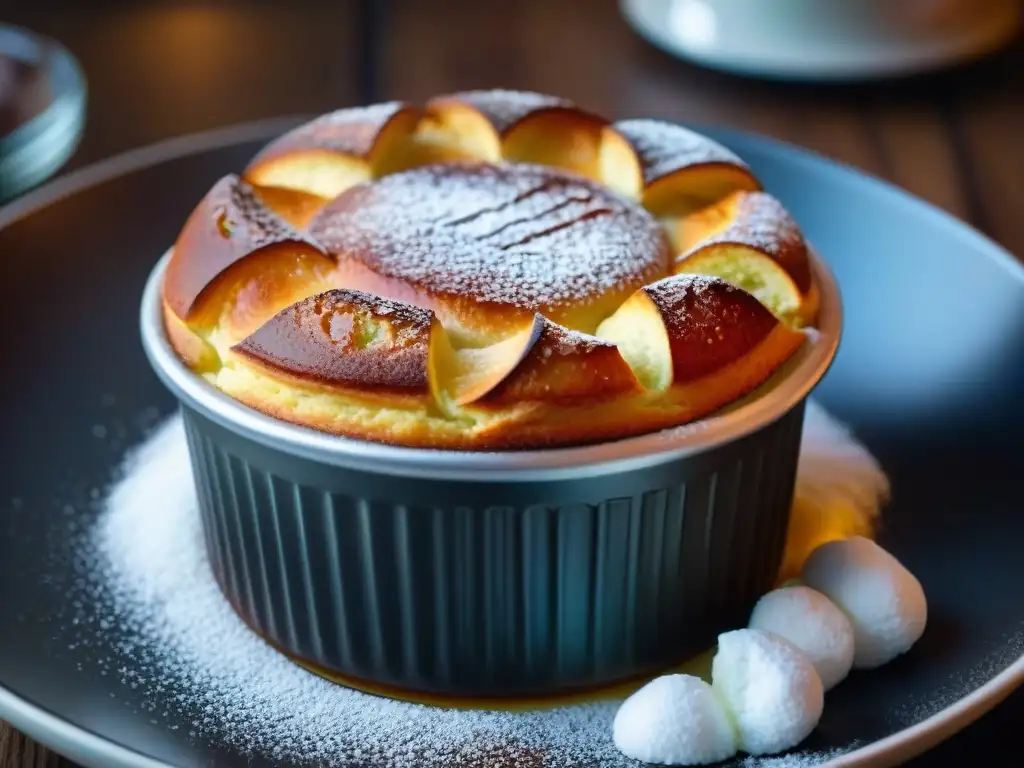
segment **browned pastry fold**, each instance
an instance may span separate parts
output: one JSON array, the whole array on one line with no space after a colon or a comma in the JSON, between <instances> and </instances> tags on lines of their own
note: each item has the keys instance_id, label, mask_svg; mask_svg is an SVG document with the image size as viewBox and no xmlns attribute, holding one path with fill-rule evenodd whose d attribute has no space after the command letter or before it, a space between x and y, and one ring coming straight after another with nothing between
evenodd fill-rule
<instances>
[{"instance_id":1,"label":"browned pastry fold","mask_svg":"<svg viewBox=\"0 0 1024 768\"><path fill-rule=\"evenodd\" d=\"M189 217L175 245L175 257L168 266L164 280L164 298L170 309L182 319L187 319L194 314L199 298L218 277L238 262L259 252L271 249L315 257L327 255L323 248L296 230L265 206L249 184L231 174L218 181Z\"/></svg>"},{"instance_id":2,"label":"browned pastry fold","mask_svg":"<svg viewBox=\"0 0 1024 768\"><path fill-rule=\"evenodd\" d=\"M672 384L696 381L747 355L779 325L779 321L753 296L718 279L699 276L684 275L665 279L641 289L665 326L672 366Z\"/></svg>"},{"instance_id":3,"label":"browned pastry fold","mask_svg":"<svg viewBox=\"0 0 1024 768\"><path fill-rule=\"evenodd\" d=\"M305 231L311 220L328 201L328 199L306 191L291 188L253 185L253 190L263 203L289 224L300 231Z\"/></svg>"},{"instance_id":4,"label":"browned pastry fold","mask_svg":"<svg viewBox=\"0 0 1024 768\"><path fill-rule=\"evenodd\" d=\"M463 109L471 110L484 119L498 136L505 136L526 118L556 111L578 111L575 105L569 100L554 96L534 92L499 90L462 91L460 92L436 97L427 102L427 111L434 114Z\"/></svg>"},{"instance_id":5,"label":"browned pastry fold","mask_svg":"<svg viewBox=\"0 0 1024 768\"><path fill-rule=\"evenodd\" d=\"M432 312L405 304L389 301L358 291L343 289L334 289L305 299L281 311L232 349L238 353L298 377L318 382L362 389L395 390L407 393L428 392L427 363L433 317Z\"/></svg>"},{"instance_id":6,"label":"browned pastry fold","mask_svg":"<svg viewBox=\"0 0 1024 768\"><path fill-rule=\"evenodd\" d=\"M746 289L782 317L800 324L811 320L817 311L819 298L813 281L807 244L796 222L777 199L766 193L737 191L715 204L671 223L668 228L677 251L673 271L721 276Z\"/></svg>"},{"instance_id":7,"label":"browned pastry fold","mask_svg":"<svg viewBox=\"0 0 1024 768\"><path fill-rule=\"evenodd\" d=\"M501 341L487 347L453 350L440 336L434 339L432 371L439 387L459 405L473 404L478 407L501 407L523 402L572 403L611 398L640 391L639 382L615 345L589 335L567 329L536 313L530 323Z\"/></svg>"},{"instance_id":8,"label":"browned pastry fold","mask_svg":"<svg viewBox=\"0 0 1024 768\"><path fill-rule=\"evenodd\" d=\"M781 322L752 295L718 278L698 275L676 275L642 288L599 328L598 335L617 344L647 388L657 391L666 391L668 400L706 413L741 397L761 384L804 343L804 335Z\"/></svg>"},{"instance_id":9,"label":"browned pastry fold","mask_svg":"<svg viewBox=\"0 0 1024 768\"><path fill-rule=\"evenodd\" d=\"M400 102L389 102L377 105L339 110L302 125L271 143L254 158L245 171L244 177L253 184L302 190L326 198L331 198L356 183L392 170L395 164L401 163L401 146L414 132L423 111Z\"/></svg>"},{"instance_id":10,"label":"browned pastry fold","mask_svg":"<svg viewBox=\"0 0 1024 768\"><path fill-rule=\"evenodd\" d=\"M620 150L606 157L606 175L621 177L616 187L630 190L642 200L644 206L657 216L672 216L684 214L713 203L735 190L759 190L761 185L744 161L719 143L681 126L657 120L636 119L616 122L613 126L614 131L624 138L632 152L627 153Z\"/></svg>"},{"instance_id":11,"label":"browned pastry fold","mask_svg":"<svg viewBox=\"0 0 1024 768\"><path fill-rule=\"evenodd\" d=\"M678 237L676 267L684 267L685 263L721 246L739 246L757 252L771 259L790 276L798 290L805 293L811 290L812 279L806 243L796 222L777 199L764 192L734 192L717 204L681 220L676 229Z\"/></svg>"},{"instance_id":12,"label":"browned pastry fold","mask_svg":"<svg viewBox=\"0 0 1024 768\"><path fill-rule=\"evenodd\" d=\"M239 177L225 176L202 199L181 231L163 281L163 311L168 338L183 360L227 395L276 418L338 435L418 447L476 450L522 449L610 440L692 422L745 397L767 381L807 340L795 327L814 321L819 297L806 244L794 220L732 151L687 129L653 120L606 121L561 98L527 92L470 91L433 98L422 108L396 102L334 112L302 125L267 146Z\"/></svg>"},{"instance_id":13,"label":"browned pastry fold","mask_svg":"<svg viewBox=\"0 0 1024 768\"><path fill-rule=\"evenodd\" d=\"M339 279L343 285L433 309L446 327L475 345L491 342L522 326L538 311L569 327L590 331L636 288L668 272L669 246L662 229L652 217L591 181L558 170L532 165L499 165L459 162L424 166L352 188L327 205L310 225L310 233L338 259Z\"/></svg>"},{"instance_id":14,"label":"browned pastry fold","mask_svg":"<svg viewBox=\"0 0 1024 768\"><path fill-rule=\"evenodd\" d=\"M600 178L600 147L608 121L581 109L568 100L533 92L495 90L491 91L468 91L436 97L427 103L427 119L421 131L438 143L454 150L462 156L496 162L500 160L536 163L571 170L592 178Z\"/></svg>"}]
</instances>

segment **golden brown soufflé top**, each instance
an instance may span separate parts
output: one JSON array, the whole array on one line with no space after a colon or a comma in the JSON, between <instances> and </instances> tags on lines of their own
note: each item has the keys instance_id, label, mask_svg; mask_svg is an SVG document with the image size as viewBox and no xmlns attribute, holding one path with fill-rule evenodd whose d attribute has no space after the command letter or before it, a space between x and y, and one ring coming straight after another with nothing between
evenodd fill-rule
<instances>
[{"instance_id":1,"label":"golden brown souffl\u00e9 top","mask_svg":"<svg viewBox=\"0 0 1024 768\"><path fill-rule=\"evenodd\" d=\"M577 445L625 437L693 422L757 390L807 339L802 329L816 321L818 292L801 229L740 158L704 136L670 123L641 119L611 122L558 97L493 89L445 95L418 106L397 102L339 110L300 126L266 146L241 173L220 179L192 212L179 235L164 275L162 294L166 334L182 360L226 395L278 419L339 435L407 446L469 450L502 450Z\"/></svg>"}]
</instances>

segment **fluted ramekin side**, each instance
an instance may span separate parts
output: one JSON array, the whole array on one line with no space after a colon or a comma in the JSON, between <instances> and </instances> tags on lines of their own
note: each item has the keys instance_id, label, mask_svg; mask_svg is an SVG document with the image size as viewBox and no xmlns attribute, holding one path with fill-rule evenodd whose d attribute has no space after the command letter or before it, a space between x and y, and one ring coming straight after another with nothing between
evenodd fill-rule
<instances>
[{"instance_id":1,"label":"fluted ramekin side","mask_svg":"<svg viewBox=\"0 0 1024 768\"><path fill-rule=\"evenodd\" d=\"M596 478L504 483L401 478L321 464L281 452L234 433L186 407L185 421L213 572L237 612L268 641L303 661L343 677L414 691L473 696L517 696L599 685L670 666L712 643L717 631L743 623L755 600L773 585L782 555L798 457L803 405L738 442L702 454Z\"/></svg>"}]
</instances>

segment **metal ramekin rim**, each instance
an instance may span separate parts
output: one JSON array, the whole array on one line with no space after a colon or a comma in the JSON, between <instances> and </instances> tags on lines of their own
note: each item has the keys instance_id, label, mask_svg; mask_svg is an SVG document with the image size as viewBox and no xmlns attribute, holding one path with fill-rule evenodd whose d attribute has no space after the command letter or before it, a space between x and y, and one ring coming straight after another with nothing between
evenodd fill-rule
<instances>
[{"instance_id":1,"label":"metal ramekin rim","mask_svg":"<svg viewBox=\"0 0 1024 768\"><path fill-rule=\"evenodd\" d=\"M782 417L804 400L826 373L838 349L842 323L842 308L838 287L829 268L812 252L812 266L822 301L816 335L808 341L798 360L777 384L734 409L727 409L693 424L601 443L574 447L498 452L481 452L405 447L337 436L268 416L228 396L186 366L171 346L164 329L160 296L163 275L172 251L168 250L152 270L144 291L141 309L141 336L146 355L159 378L183 404L227 430L271 448L320 463L381 474L463 481L548 481L639 469L699 454L737 440Z\"/></svg>"}]
</instances>

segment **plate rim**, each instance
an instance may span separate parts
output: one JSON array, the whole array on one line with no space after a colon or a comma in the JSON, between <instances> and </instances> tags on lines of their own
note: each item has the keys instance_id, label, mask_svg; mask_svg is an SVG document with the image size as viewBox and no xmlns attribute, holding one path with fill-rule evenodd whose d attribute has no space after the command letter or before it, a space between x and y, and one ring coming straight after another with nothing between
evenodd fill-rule
<instances>
[{"instance_id":1,"label":"plate rim","mask_svg":"<svg viewBox=\"0 0 1024 768\"><path fill-rule=\"evenodd\" d=\"M37 211L85 189L141 169L197 153L274 136L312 117L307 114L266 118L180 136L132 149L59 177L0 208L0 230ZM1024 652L1001 672L974 690L916 724L821 764L822 768L877 768L895 765L919 755L947 739L994 708L1024 683ZM0 683L0 718L32 738L88 768L166 768L170 765L70 722ZM812 161L849 173L885 193L925 208L931 216L975 240L985 254L1024 281L1024 265L999 243L935 205L863 170L785 141L737 129L700 125L696 127L745 142L763 143L789 160L806 164Z\"/></svg>"}]
</instances>

